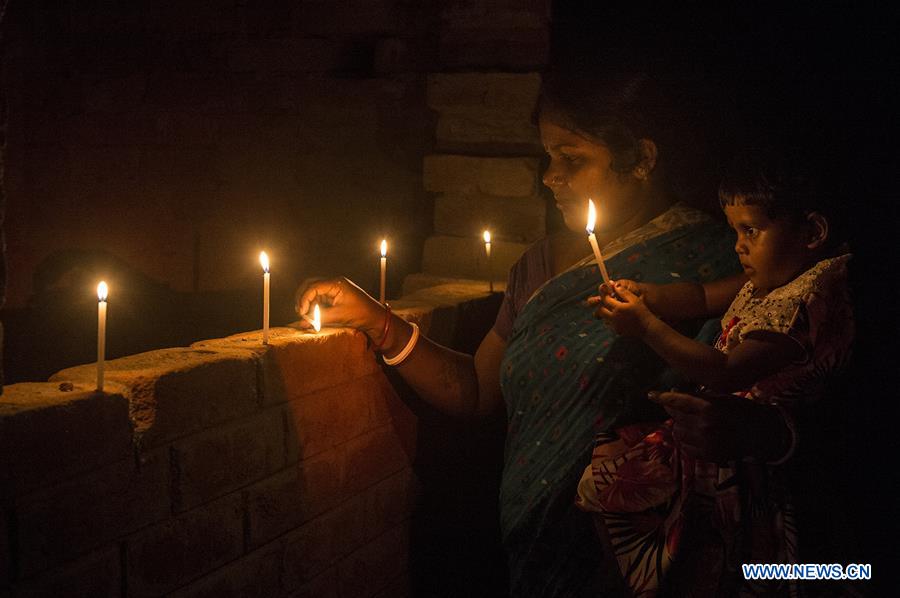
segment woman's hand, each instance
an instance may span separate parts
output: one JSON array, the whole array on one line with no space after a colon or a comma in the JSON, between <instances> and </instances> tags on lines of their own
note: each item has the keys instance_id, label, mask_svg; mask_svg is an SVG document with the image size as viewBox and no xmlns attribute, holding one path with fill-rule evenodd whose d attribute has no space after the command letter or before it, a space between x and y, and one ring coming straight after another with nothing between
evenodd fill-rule
<instances>
[{"instance_id":1,"label":"woman's hand","mask_svg":"<svg viewBox=\"0 0 900 598\"><path fill-rule=\"evenodd\" d=\"M630 281L617 281L613 283L600 285L600 296L587 298L588 305L596 305L595 316L604 318L617 334L642 338L646 333L655 317L645 304L644 297L631 290L633 288L641 292L640 284Z\"/></svg>"},{"instance_id":2,"label":"woman's hand","mask_svg":"<svg viewBox=\"0 0 900 598\"><path fill-rule=\"evenodd\" d=\"M348 327L365 332L374 342L379 343L384 324L385 310L380 303L347 278L335 279L311 282L297 294L296 312L302 317L309 314L314 303L319 303L322 326ZM303 325L309 326L304 320Z\"/></svg>"},{"instance_id":3,"label":"woman's hand","mask_svg":"<svg viewBox=\"0 0 900 598\"><path fill-rule=\"evenodd\" d=\"M687 455L707 461L721 463L746 457L755 457L767 462L777 459L786 453L790 444L790 432L777 409L770 405L761 404L739 396L728 394L706 395L702 398L684 393L670 392L657 393L651 392L648 397L664 407L673 419L673 432L676 440Z\"/></svg>"}]
</instances>

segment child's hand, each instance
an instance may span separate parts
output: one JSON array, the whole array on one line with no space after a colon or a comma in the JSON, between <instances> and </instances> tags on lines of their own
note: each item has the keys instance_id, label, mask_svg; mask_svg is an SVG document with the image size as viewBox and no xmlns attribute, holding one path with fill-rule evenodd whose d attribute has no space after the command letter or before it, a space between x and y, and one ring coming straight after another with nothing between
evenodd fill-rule
<instances>
[{"instance_id":1,"label":"child's hand","mask_svg":"<svg viewBox=\"0 0 900 598\"><path fill-rule=\"evenodd\" d=\"M655 317L646 306L643 297L630 290L626 284L618 282L612 283L614 288L610 289L608 284L601 285L601 294L596 297L589 297L587 301L591 305L597 305L595 316L604 318L617 334L629 336L643 337ZM631 281L625 281L631 285L639 285Z\"/></svg>"}]
</instances>

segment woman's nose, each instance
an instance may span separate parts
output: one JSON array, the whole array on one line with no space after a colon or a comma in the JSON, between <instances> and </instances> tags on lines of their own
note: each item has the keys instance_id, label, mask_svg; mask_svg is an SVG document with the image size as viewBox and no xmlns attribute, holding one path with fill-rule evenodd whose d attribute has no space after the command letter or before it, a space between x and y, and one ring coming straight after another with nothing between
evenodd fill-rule
<instances>
[{"instance_id":1,"label":"woman's nose","mask_svg":"<svg viewBox=\"0 0 900 598\"><path fill-rule=\"evenodd\" d=\"M545 171L543 175L542 181L544 185L551 188L557 186L562 185L564 181L562 176L561 176L556 168L551 164Z\"/></svg>"}]
</instances>

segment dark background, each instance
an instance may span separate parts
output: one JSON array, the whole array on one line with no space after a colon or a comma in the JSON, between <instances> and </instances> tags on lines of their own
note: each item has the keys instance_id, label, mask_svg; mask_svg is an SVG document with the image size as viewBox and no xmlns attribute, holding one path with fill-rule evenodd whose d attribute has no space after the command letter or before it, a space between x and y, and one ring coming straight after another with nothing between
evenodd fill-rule
<instances>
[{"instance_id":1,"label":"dark background","mask_svg":"<svg viewBox=\"0 0 900 598\"><path fill-rule=\"evenodd\" d=\"M894 10L852 4L766 7L757 4L712 9L685 3L676 9L648 4L638 8L619 3L557 1L552 12L551 67L561 69L581 69L630 64L674 81L688 136L680 150L690 171L681 173L698 200L715 211L715 184L736 149L762 140L785 143L820 160L820 176L843 201L845 223L855 256L852 271L859 334L854 363L840 390L847 399L841 423L833 429L836 458L833 469L822 471L845 490L846 511L831 516L850 520L861 538L852 561L875 563L875 578L888 575L887 563L896 563L897 447L896 284L897 196L895 178L897 48L894 43L898 22ZM116 257L102 258L134 288L129 341L110 341L110 357L256 327L258 298L253 251L236 288L176 291L149 276L136 274ZM62 367L91 360L93 326L91 301L72 307L70 290L47 283L26 304L4 308L6 382L43 378ZM350 227L328 228L334 212L346 212L346 205L333 204L318 209L314 239L301 247L285 246L284 250L303 250L305 267L289 274L296 280L306 275L346 273L374 284L374 271L356 259L368 241L334 252L322 249L329 234L353 237L360 230ZM438 586L449 596L479 586L488 594L503 590L502 557L487 530L480 545L463 547L435 569ZM415 272L429 217L428 196L414 193L392 205L389 185L382 198L368 203L362 198L363 216L399 229L409 257L392 275L395 293L403 273ZM425 112L379 121L380 131L400 150L393 163L412 180L431 142L429 116ZM114 45L79 44L78 33L65 27L29 30L31 7L52 5L11 1L7 17L18 33L7 45L23 40L22 35L59 36L59 46L76 45L83 60L106 60ZM459 469L474 461L477 475L466 481L473 510L460 513L458 524L465 525L466 514L478 518L495 492L489 483L475 489L479 479L489 479L496 463L480 461L474 450L457 455ZM421 70L433 68L435 57L427 42L429 22L441 2L424 2ZM272 322L289 321L292 283L277 289ZM43 273L48 281L75 262L98 259L95 253L64 256ZM371 51L362 45L346 78L370 75ZM406 208L410 216L399 222L383 223L386 206ZM276 203L257 225L278 224L284 218ZM496 438L489 432L472 447L488 447ZM110 204L110 210L125 212L141 207L125 204ZM406 97L410 106L419 100L412 84ZM159 30L153 40L167 39L167 32ZM427 556L436 564L446 553ZM17 263L10 263L10 276L16 276ZM388 114L397 107L389 103L384 109Z\"/></svg>"}]
</instances>

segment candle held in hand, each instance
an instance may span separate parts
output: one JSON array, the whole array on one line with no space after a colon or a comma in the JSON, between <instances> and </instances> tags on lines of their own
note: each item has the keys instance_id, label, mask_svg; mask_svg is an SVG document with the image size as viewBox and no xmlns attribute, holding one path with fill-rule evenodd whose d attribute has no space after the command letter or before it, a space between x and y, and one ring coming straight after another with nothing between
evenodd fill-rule
<instances>
[{"instance_id":1,"label":"candle held in hand","mask_svg":"<svg viewBox=\"0 0 900 598\"><path fill-rule=\"evenodd\" d=\"M270 276L269 259L265 251L260 253L259 259L264 272L263 291L263 344L268 344L269 330L269 308L270 286Z\"/></svg>"},{"instance_id":2,"label":"candle held in hand","mask_svg":"<svg viewBox=\"0 0 900 598\"><path fill-rule=\"evenodd\" d=\"M98 299L98 329L97 352L97 391L103 391L104 385L105 351L106 324L108 287L106 281L101 281L98 285L97 289Z\"/></svg>"},{"instance_id":3,"label":"candle held in hand","mask_svg":"<svg viewBox=\"0 0 900 598\"><path fill-rule=\"evenodd\" d=\"M598 264L604 283L609 283L610 279L595 236L593 232L596 220L596 210L593 202L590 198L588 201L588 216L586 229L588 234L588 239Z\"/></svg>"}]
</instances>

